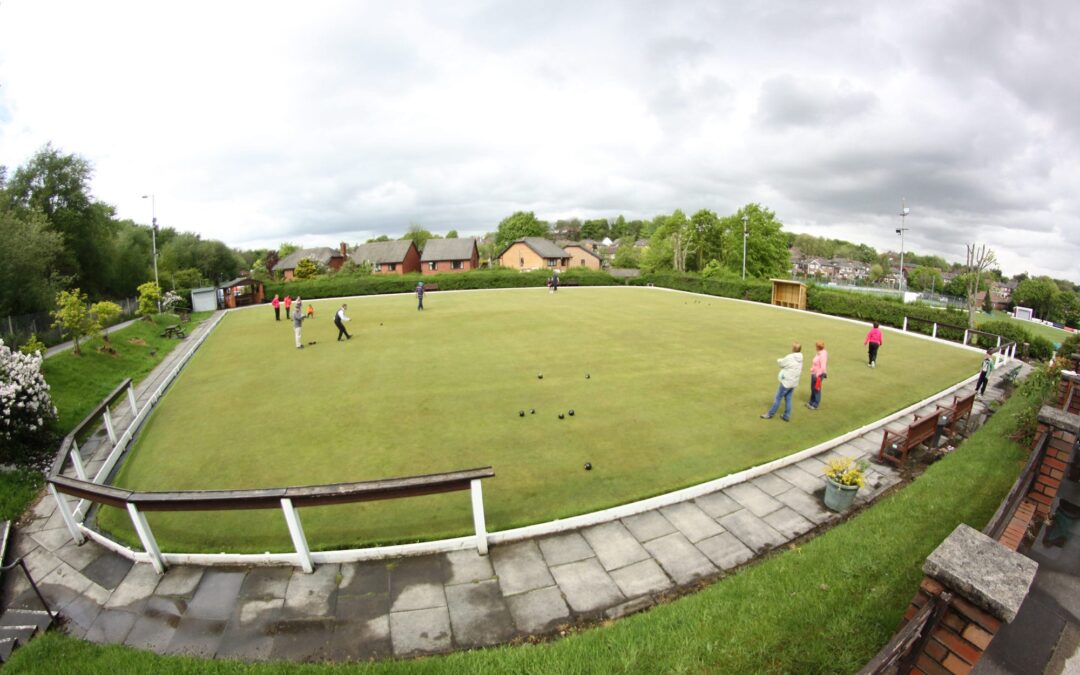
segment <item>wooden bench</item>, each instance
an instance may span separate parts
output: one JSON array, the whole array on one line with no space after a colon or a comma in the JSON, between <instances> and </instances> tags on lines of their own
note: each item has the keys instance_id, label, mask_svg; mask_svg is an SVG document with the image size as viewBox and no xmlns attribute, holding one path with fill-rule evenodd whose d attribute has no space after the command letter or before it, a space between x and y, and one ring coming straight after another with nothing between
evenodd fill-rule
<instances>
[{"instance_id":1,"label":"wooden bench","mask_svg":"<svg viewBox=\"0 0 1080 675\"><path fill-rule=\"evenodd\" d=\"M433 291L439 291L439 286L435 283L425 283L423 286L423 290L426 292Z\"/></svg>"},{"instance_id":2,"label":"wooden bench","mask_svg":"<svg viewBox=\"0 0 1080 675\"><path fill-rule=\"evenodd\" d=\"M177 324L178 325L169 326L161 333L161 337L170 338L182 339L186 337L186 335L181 325Z\"/></svg>"},{"instance_id":3,"label":"wooden bench","mask_svg":"<svg viewBox=\"0 0 1080 675\"><path fill-rule=\"evenodd\" d=\"M950 434L955 433L958 423L964 419L970 419L970 415L972 411L976 396L975 391L965 396L954 396L952 403L948 405L938 405L937 410L941 413L947 414L949 418L945 428Z\"/></svg>"},{"instance_id":4,"label":"wooden bench","mask_svg":"<svg viewBox=\"0 0 1080 675\"><path fill-rule=\"evenodd\" d=\"M568 279L560 279L559 283L560 287L564 286L569 287L571 286L576 287L580 286L580 279L570 278Z\"/></svg>"},{"instance_id":5,"label":"wooden bench","mask_svg":"<svg viewBox=\"0 0 1080 675\"><path fill-rule=\"evenodd\" d=\"M878 461L887 462L900 466L905 461L910 450L932 439L937 429L938 414L934 414L921 418L917 417L904 432L900 433L885 430L878 456Z\"/></svg>"}]
</instances>

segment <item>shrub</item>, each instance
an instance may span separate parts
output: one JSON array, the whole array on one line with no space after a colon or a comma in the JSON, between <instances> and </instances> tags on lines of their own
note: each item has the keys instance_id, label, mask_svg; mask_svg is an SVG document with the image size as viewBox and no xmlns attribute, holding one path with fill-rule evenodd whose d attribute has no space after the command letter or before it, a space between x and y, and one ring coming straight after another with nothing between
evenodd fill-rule
<instances>
[{"instance_id":1,"label":"shrub","mask_svg":"<svg viewBox=\"0 0 1080 675\"><path fill-rule=\"evenodd\" d=\"M771 301L771 283L763 280L733 278L721 276L715 277L704 277L691 273L658 272L643 275L630 280L630 285L646 285L651 284L668 288L717 296L748 300L767 303Z\"/></svg>"},{"instance_id":2,"label":"shrub","mask_svg":"<svg viewBox=\"0 0 1080 675\"><path fill-rule=\"evenodd\" d=\"M1023 326L1011 321L998 319L985 322L980 325L980 330L1002 336L1003 339L1015 342L1021 347L1018 353L1022 353L1022 344L1028 343L1028 356L1033 359L1042 360L1048 360L1054 353L1053 344L1045 337L1031 333L1028 329ZM978 346L989 349L997 346L997 339L979 335Z\"/></svg>"},{"instance_id":3,"label":"shrub","mask_svg":"<svg viewBox=\"0 0 1080 675\"><path fill-rule=\"evenodd\" d=\"M23 354L30 355L37 353L43 354L46 350L46 345L40 340L38 338L36 334L31 334L31 336L27 342L19 347L19 351Z\"/></svg>"},{"instance_id":4,"label":"shrub","mask_svg":"<svg viewBox=\"0 0 1080 675\"><path fill-rule=\"evenodd\" d=\"M138 295L138 307L137 314L144 316L149 316L158 312L158 303L161 299L161 289L155 282L147 282L137 287Z\"/></svg>"},{"instance_id":5,"label":"shrub","mask_svg":"<svg viewBox=\"0 0 1080 675\"><path fill-rule=\"evenodd\" d=\"M55 440L56 409L52 403L47 382L41 372L42 355L38 354L22 354L12 350L0 340L0 462L12 462L20 464L28 464L48 454Z\"/></svg>"},{"instance_id":6,"label":"shrub","mask_svg":"<svg viewBox=\"0 0 1080 675\"><path fill-rule=\"evenodd\" d=\"M57 308L51 314L55 320L53 326L61 329L62 334L73 341L73 351L75 355L81 355L79 340L83 337L93 332L93 319L87 307L87 296L77 288L70 291L60 291L57 296L56 303Z\"/></svg>"}]
</instances>

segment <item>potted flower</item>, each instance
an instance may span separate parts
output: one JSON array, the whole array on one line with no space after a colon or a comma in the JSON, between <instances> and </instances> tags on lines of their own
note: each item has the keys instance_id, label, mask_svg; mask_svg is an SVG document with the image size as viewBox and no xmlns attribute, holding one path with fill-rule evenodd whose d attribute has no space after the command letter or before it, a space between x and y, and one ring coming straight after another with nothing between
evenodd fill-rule
<instances>
[{"instance_id":1,"label":"potted flower","mask_svg":"<svg viewBox=\"0 0 1080 675\"><path fill-rule=\"evenodd\" d=\"M829 509L839 512L848 509L854 501L857 491L865 482L864 472L868 465L865 460L855 461L847 457L828 460L824 473L826 480L826 487L824 499L825 504Z\"/></svg>"}]
</instances>

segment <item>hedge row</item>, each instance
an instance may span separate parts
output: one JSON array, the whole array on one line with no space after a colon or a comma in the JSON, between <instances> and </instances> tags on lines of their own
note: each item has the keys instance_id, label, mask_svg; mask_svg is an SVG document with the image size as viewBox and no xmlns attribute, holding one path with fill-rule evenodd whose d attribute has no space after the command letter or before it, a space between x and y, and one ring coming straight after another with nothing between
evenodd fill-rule
<instances>
[{"instance_id":1,"label":"hedge row","mask_svg":"<svg viewBox=\"0 0 1080 675\"><path fill-rule=\"evenodd\" d=\"M1010 340L1022 346L1024 342L1029 344L1028 356L1034 359L1047 360L1054 354L1054 345L1050 340L1042 336L1031 333L1024 327L1013 322L999 319L985 322L979 325L979 330L1001 336L1006 340ZM980 335L978 341L979 346L989 349L997 346L997 340Z\"/></svg>"},{"instance_id":2,"label":"hedge row","mask_svg":"<svg viewBox=\"0 0 1080 675\"><path fill-rule=\"evenodd\" d=\"M489 270L477 270L461 273L444 273L433 275L410 274L404 275L328 275L310 280L296 280L288 282L270 282L265 285L265 294L268 299L276 294L282 297L286 295L310 299L413 292L418 281L439 285L439 290L453 290L530 287L544 287L551 275L548 271L523 272L507 269ZM573 269L559 275L563 283L570 282L589 286L620 285L621 281L604 272L592 270Z\"/></svg>"},{"instance_id":3,"label":"hedge row","mask_svg":"<svg viewBox=\"0 0 1080 675\"><path fill-rule=\"evenodd\" d=\"M718 280L687 273L653 273L630 279L629 284L639 286L652 285L686 291L766 303L771 302L771 282L757 279L737 280Z\"/></svg>"}]
</instances>

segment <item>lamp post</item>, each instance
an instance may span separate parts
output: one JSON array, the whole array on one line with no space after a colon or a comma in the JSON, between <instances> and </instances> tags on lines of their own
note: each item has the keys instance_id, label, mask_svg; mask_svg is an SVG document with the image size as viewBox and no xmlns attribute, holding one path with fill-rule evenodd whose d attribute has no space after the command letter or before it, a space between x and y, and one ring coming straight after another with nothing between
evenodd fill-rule
<instances>
[{"instance_id":1,"label":"lamp post","mask_svg":"<svg viewBox=\"0 0 1080 675\"><path fill-rule=\"evenodd\" d=\"M745 213L741 218L743 225L743 250L742 273L742 279L745 280L746 274L746 257L748 234L748 217Z\"/></svg>"},{"instance_id":2,"label":"lamp post","mask_svg":"<svg viewBox=\"0 0 1080 675\"><path fill-rule=\"evenodd\" d=\"M903 292L905 286L904 281L904 268L903 264L904 258L904 233L909 229L905 227L906 220L906 216L909 215L910 209L906 205L904 198L902 198L902 208L900 214L902 221L901 228L896 229L896 233L900 235L901 239L900 264L899 277L899 289Z\"/></svg>"},{"instance_id":3,"label":"lamp post","mask_svg":"<svg viewBox=\"0 0 1080 675\"><path fill-rule=\"evenodd\" d=\"M158 272L156 245L156 234L157 230L156 211L156 200L154 194L141 196L143 199L150 198L152 207L152 246L153 264L155 279L155 283L158 287L160 296L160 286ZM161 314L161 302L159 296L158 303L158 313Z\"/></svg>"}]
</instances>

